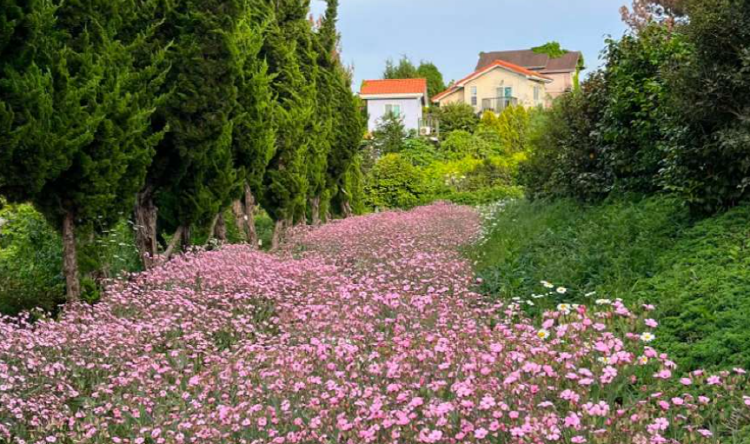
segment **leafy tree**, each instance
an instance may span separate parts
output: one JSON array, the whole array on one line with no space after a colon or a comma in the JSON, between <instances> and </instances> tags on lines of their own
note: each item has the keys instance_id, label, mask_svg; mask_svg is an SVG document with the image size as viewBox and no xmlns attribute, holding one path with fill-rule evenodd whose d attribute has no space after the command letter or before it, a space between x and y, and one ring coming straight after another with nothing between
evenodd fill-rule
<instances>
[{"instance_id":1,"label":"leafy tree","mask_svg":"<svg viewBox=\"0 0 750 444\"><path fill-rule=\"evenodd\" d=\"M711 212L734 205L747 196L750 184L750 124L750 2L730 0L691 0L686 6L690 19L683 31L692 50L690 56L680 64L672 83L675 115L671 130L672 142L668 145L665 166L662 172L665 188L682 194L696 211Z\"/></svg>"},{"instance_id":2,"label":"leafy tree","mask_svg":"<svg viewBox=\"0 0 750 444\"><path fill-rule=\"evenodd\" d=\"M461 130L473 133L476 129L479 122L479 118L471 106L464 103L454 103L442 106L432 111L434 115L439 121L440 129L442 137L447 137L452 131Z\"/></svg>"},{"instance_id":3,"label":"leafy tree","mask_svg":"<svg viewBox=\"0 0 750 444\"><path fill-rule=\"evenodd\" d=\"M148 18L149 4L124 1L56 2L37 0L3 7L0 72L0 125L4 147L0 152L0 193L15 202L31 201L62 234L63 248L63 264L68 300L77 300L81 293L75 233L84 226L102 230L114 224L123 212L132 206L135 193L141 186L161 133L150 133L151 114L159 99L156 90L165 69L161 49L147 44L151 31Z\"/></svg>"},{"instance_id":4,"label":"leafy tree","mask_svg":"<svg viewBox=\"0 0 750 444\"><path fill-rule=\"evenodd\" d=\"M437 66L430 62L422 61L417 69L417 77L424 78L427 80L428 91L428 95L432 97L445 90L446 88L442 74L437 67Z\"/></svg>"},{"instance_id":5,"label":"leafy tree","mask_svg":"<svg viewBox=\"0 0 750 444\"><path fill-rule=\"evenodd\" d=\"M619 41L609 40L606 52L606 66L603 72L603 80L606 86L606 109L599 124L602 145L601 160L611 172L615 181L612 185L616 189L649 193L658 189L658 176L663 157L662 149L668 136L665 123L669 112L669 103L672 93L667 81L669 70L683 63L690 50L680 35L672 35L665 26L655 24L643 29L638 35L626 35Z\"/></svg>"},{"instance_id":6,"label":"leafy tree","mask_svg":"<svg viewBox=\"0 0 750 444\"><path fill-rule=\"evenodd\" d=\"M687 4L689 0L633 0L631 9L626 6L621 7L620 11L623 21L631 27L634 31L639 31L655 23L664 24L667 28L672 29L687 12Z\"/></svg>"},{"instance_id":7,"label":"leafy tree","mask_svg":"<svg viewBox=\"0 0 750 444\"><path fill-rule=\"evenodd\" d=\"M418 67L414 65L410 59L404 55L396 65L392 59L386 60L386 67L382 77L385 79L404 79L423 78L427 80L429 97L431 97L445 90L446 88L442 74L434 63L426 61L421 61Z\"/></svg>"},{"instance_id":8,"label":"leafy tree","mask_svg":"<svg viewBox=\"0 0 750 444\"><path fill-rule=\"evenodd\" d=\"M519 105L506 107L498 116L491 112L486 112L482 117L480 125L482 129L493 131L498 137L503 150L506 154L522 152L528 150L528 144L527 140L530 117L530 112L524 107Z\"/></svg>"},{"instance_id":9,"label":"leafy tree","mask_svg":"<svg viewBox=\"0 0 750 444\"><path fill-rule=\"evenodd\" d=\"M417 68L408 57L404 54L397 64L391 59L386 60L386 67L382 77L385 79L410 79L419 77L419 73Z\"/></svg>"}]
</instances>

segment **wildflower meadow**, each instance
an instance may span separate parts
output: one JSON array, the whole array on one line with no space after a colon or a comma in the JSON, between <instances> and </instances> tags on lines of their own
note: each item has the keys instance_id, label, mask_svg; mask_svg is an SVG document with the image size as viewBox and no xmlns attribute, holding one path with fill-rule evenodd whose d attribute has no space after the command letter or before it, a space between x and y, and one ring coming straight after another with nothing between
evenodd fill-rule
<instances>
[{"instance_id":1,"label":"wildflower meadow","mask_svg":"<svg viewBox=\"0 0 750 444\"><path fill-rule=\"evenodd\" d=\"M528 316L519 302L495 303L472 291L477 282L460 249L480 237L480 216L473 208L437 204L407 212L387 212L343 220L315 229L296 230L281 254L273 255L238 246L185 255L150 271L110 285L99 305L70 305L59 320L6 318L0 324L0 442L15 443L427 443L685 443L741 442L728 437L750 419L745 371L682 374L666 356L650 346L657 320L649 318L651 306L631 307L599 297L589 305L562 305L539 316ZM558 294L564 290L545 283Z\"/></svg>"}]
</instances>

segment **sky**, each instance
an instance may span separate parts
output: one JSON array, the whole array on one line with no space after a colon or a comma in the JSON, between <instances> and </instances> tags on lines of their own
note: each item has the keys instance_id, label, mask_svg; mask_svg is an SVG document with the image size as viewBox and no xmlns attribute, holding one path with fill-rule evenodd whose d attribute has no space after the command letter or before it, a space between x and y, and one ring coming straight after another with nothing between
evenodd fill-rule
<instances>
[{"instance_id":1,"label":"sky","mask_svg":"<svg viewBox=\"0 0 750 444\"><path fill-rule=\"evenodd\" d=\"M460 79L473 72L480 52L521 49L526 49L552 41L559 41L564 49L582 51L589 71L601 65L599 57L607 36L620 37L626 29L620 19L619 8L626 0L340 0L339 27L342 38L343 60L349 65L353 65L355 72L354 88L358 89L363 79L381 79L386 59L397 59L406 54L416 63L422 60L434 62L443 74L446 84L452 79ZM324 0L312 0L313 13L320 14L325 8Z\"/></svg>"}]
</instances>

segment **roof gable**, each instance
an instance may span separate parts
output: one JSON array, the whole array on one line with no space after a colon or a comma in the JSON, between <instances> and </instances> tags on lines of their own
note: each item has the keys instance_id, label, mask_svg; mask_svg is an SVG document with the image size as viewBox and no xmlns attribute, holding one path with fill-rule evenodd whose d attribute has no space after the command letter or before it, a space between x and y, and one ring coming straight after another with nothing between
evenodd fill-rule
<instances>
[{"instance_id":1,"label":"roof gable","mask_svg":"<svg viewBox=\"0 0 750 444\"><path fill-rule=\"evenodd\" d=\"M478 70L466 77L458 81L454 86L438 94L432 98L432 102L436 102L462 87L467 83L490 72L495 69L503 69L525 77L529 79L544 82L551 82L552 79L537 72L502 60L497 60Z\"/></svg>"}]
</instances>

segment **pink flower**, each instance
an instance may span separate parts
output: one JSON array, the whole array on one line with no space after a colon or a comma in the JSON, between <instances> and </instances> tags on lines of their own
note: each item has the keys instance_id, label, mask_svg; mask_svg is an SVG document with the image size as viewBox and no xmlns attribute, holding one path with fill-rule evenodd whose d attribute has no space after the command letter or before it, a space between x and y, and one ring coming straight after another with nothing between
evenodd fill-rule
<instances>
[{"instance_id":1,"label":"pink flower","mask_svg":"<svg viewBox=\"0 0 750 444\"><path fill-rule=\"evenodd\" d=\"M718 376L710 376L707 380L708 385L717 385L721 384L721 378Z\"/></svg>"},{"instance_id":2,"label":"pink flower","mask_svg":"<svg viewBox=\"0 0 750 444\"><path fill-rule=\"evenodd\" d=\"M475 430L474 433L475 438L479 439L483 439L484 438L488 435L488 431L486 429L482 428L479 428Z\"/></svg>"},{"instance_id":3,"label":"pink flower","mask_svg":"<svg viewBox=\"0 0 750 444\"><path fill-rule=\"evenodd\" d=\"M656 320L652 319L646 319L645 321L645 325L651 328L655 328L658 326L658 322Z\"/></svg>"},{"instance_id":4,"label":"pink flower","mask_svg":"<svg viewBox=\"0 0 750 444\"><path fill-rule=\"evenodd\" d=\"M692 384L692 380L689 378L684 377L680 379L680 383L683 385L688 386Z\"/></svg>"},{"instance_id":5,"label":"pink flower","mask_svg":"<svg viewBox=\"0 0 750 444\"><path fill-rule=\"evenodd\" d=\"M704 429L699 429L698 432L700 434L704 437L709 438L713 436L713 434L710 430Z\"/></svg>"},{"instance_id":6,"label":"pink flower","mask_svg":"<svg viewBox=\"0 0 750 444\"><path fill-rule=\"evenodd\" d=\"M587 441L585 437L578 435L580 436L573 436L575 437L571 438L571 442L577 444L586 443Z\"/></svg>"}]
</instances>

